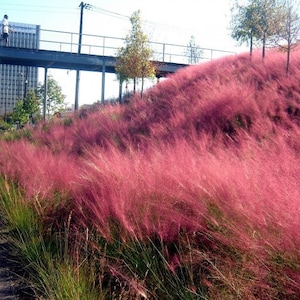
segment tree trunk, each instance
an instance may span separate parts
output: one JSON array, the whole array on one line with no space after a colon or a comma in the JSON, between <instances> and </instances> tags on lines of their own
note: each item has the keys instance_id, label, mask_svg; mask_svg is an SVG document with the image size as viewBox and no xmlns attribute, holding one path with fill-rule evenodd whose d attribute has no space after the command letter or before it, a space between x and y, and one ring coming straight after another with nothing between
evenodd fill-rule
<instances>
[{"instance_id":1,"label":"tree trunk","mask_svg":"<svg viewBox=\"0 0 300 300\"><path fill-rule=\"evenodd\" d=\"M286 69L286 76L288 76L289 72L290 58L291 47L289 44L287 50L287 54Z\"/></svg>"},{"instance_id":2,"label":"tree trunk","mask_svg":"<svg viewBox=\"0 0 300 300\"><path fill-rule=\"evenodd\" d=\"M141 91L141 97L143 100L143 96L144 82L144 77L142 77Z\"/></svg>"},{"instance_id":3,"label":"tree trunk","mask_svg":"<svg viewBox=\"0 0 300 300\"><path fill-rule=\"evenodd\" d=\"M123 83L121 79L119 82L119 102L121 105L122 101L122 85Z\"/></svg>"},{"instance_id":4,"label":"tree trunk","mask_svg":"<svg viewBox=\"0 0 300 300\"><path fill-rule=\"evenodd\" d=\"M133 87L133 91L135 95L136 92L136 77L134 77L133 80L134 86Z\"/></svg>"},{"instance_id":5,"label":"tree trunk","mask_svg":"<svg viewBox=\"0 0 300 300\"><path fill-rule=\"evenodd\" d=\"M251 32L250 43L250 61L252 61L253 46L253 36Z\"/></svg>"},{"instance_id":6,"label":"tree trunk","mask_svg":"<svg viewBox=\"0 0 300 300\"><path fill-rule=\"evenodd\" d=\"M266 42L266 38L264 33L262 44L262 58L264 61L265 55Z\"/></svg>"}]
</instances>

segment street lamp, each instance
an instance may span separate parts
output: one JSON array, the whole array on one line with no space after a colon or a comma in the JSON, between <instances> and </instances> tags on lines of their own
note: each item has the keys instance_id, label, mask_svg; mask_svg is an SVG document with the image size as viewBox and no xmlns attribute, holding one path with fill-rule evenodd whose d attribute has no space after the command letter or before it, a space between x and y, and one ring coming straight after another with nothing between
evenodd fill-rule
<instances>
[{"instance_id":1,"label":"street lamp","mask_svg":"<svg viewBox=\"0 0 300 300\"><path fill-rule=\"evenodd\" d=\"M19 75L18 90L18 100L21 100L21 89L22 81L23 73L22 72L19 72L18 76Z\"/></svg>"},{"instance_id":2,"label":"street lamp","mask_svg":"<svg viewBox=\"0 0 300 300\"><path fill-rule=\"evenodd\" d=\"M8 96L9 84L7 84L6 93L5 101L4 106L4 119L6 123L7 121L7 102Z\"/></svg>"},{"instance_id":3,"label":"street lamp","mask_svg":"<svg viewBox=\"0 0 300 300\"><path fill-rule=\"evenodd\" d=\"M24 92L23 99L25 102L25 99L27 95L28 79L29 66L28 68L27 66L26 70L24 84Z\"/></svg>"},{"instance_id":4,"label":"street lamp","mask_svg":"<svg viewBox=\"0 0 300 300\"><path fill-rule=\"evenodd\" d=\"M27 90L28 80L27 77L24 82L24 97L23 97L25 101L25 99L27 94Z\"/></svg>"}]
</instances>

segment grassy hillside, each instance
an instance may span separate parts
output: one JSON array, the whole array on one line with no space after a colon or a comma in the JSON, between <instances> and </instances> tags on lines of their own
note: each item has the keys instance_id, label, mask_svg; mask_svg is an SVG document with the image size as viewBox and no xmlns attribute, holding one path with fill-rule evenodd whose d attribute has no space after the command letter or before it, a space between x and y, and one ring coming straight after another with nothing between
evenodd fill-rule
<instances>
[{"instance_id":1,"label":"grassy hillside","mask_svg":"<svg viewBox=\"0 0 300 300\"><path fill-rule=\"evenodd\" d=\"M153 144L153 140L164 143L179 138L202 138L203 134L215 137L219 133L232 137L246 129L252 136L260 137L269 132L278 125L283 128L297 125L299 114L299 68L297 64L299 52L293 52L291 71L288 77L284 74L285 62L285 55L275 52L269 52L263 64L259 55L250 62L248 54L229 57L204 64L189 67L182 70L148 91L144 97L144 101L140 101L139 96L128 106L122 107L113 107L102 109L86 117L83 113L73 120L71 126L60 127L60 124L42 126L41 130L36 130L32 137L56 151L59 145L64 145L63 151L81 154L86 145L106 147L110 146L118 148L138 147ZM66 125L71 123L65 120Z\"/></svg>"},{"instance_id":2,"label":"grassy hillside","mask_svg":"<svg viewBox=\"0 0 300 300\"><path fill-rule=\"evenodd\" d=\"M92 112L85 111L61 120L57 120L5 136L0 145L0 172L2 176L3 216L18 238L24 233L19 229L21 223L30 241L34 231L39 242L34 239L34 248L48 253L42 262L48 272L54 268L48 257L65 267L65 256L80 284L83 277L87 289L77 289L73 299L103 299L298 299L300 295L300 185L299 137L300 99L300 51L293 52L289 77L285 75L285 55L272 49L263 62L257 53L250 62L248 54L232 56L185 68L148 90L142 100L137 94L128 105L104 106ZM63 285L56 275L50 284L42 275L37 284L41 294L58 299L72 299L64 294L57 296L57 290L76 285L69 282ZM8 185L11 181L18 185L21 195L16 202ZM35 265L36 256L23 250L26 265ZM33 230L24 225L27 219L38 226ZM22 216L20 211L29 212L30 218Z\"/></svg>"}]
</instances>

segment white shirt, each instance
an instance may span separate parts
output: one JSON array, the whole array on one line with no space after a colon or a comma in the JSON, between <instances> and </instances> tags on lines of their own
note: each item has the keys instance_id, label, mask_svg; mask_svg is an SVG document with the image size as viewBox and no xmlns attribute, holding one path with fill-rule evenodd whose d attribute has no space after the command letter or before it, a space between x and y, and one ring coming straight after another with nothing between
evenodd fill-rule
<instances>
[{"instance_id":1,"label":"white shirt","mask_svg":"<svg viewBox=\"0 0 300 300\"><path fill-rule=\"evenodd\" d=\"M2 22L3 32L4 33L9 33L9 24L7 19L5 17Z\"/></svg>"}]
</instances>

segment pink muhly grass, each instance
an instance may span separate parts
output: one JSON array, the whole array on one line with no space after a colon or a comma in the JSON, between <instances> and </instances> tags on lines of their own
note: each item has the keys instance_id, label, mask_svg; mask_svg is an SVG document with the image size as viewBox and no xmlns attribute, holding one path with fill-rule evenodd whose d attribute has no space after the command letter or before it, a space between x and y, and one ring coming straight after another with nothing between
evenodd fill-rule
<instances>
[{"instance_id":1,"label":"pink muhly grass","mask_svg":"<svg viewBox=\"0 0 300 300\"><path fill-rule=\"evenodd\" d=\"M172 141L178 137L187 138L195 134L200 135L204 132L208 132L213 135L220 131L225 136L234 137L238 131L245 130L256 136L267 134L272 130L272 125L281 122L286 128L299 121L299 105L296 96L300 94L298 85L299 77L296 64L292 63L291 70L291 76L286 77L284 69L284 56L277 51L270 51L262 64L260 56L254 55L251 62L247 55L230 56L207 63L185 68L147 91L142 101L137 94L130 105L101 107L92 113L80 114L74 117L71 125L59 130L58 124L44 126L44 130L36 130L32 133L35 139L55 151L69 151L76 155L84 155L88 146L100 146L108 149L111 145L121 149L132 147L139 148L150 145L154 141ZM296 61L300 51L293 53L292 62ZM265 132L261 131L264 124Z\"/></svg>"},{"instance_id":2,"label":"pink muhly grass","mask_svg":"<svg viewBox=\"0 0 300 300\"><path fill-rule=\"evenodd\" d=\"M264 239L274 247L286 250L287 246L295 250L300 240L296 230L298 222L297 210L299 189L297 188L298 170L293 152L282 143L276 144L280 149L273 154L268 153L276 147L272 142L261 148L250 140L243 145L239 151L235 150L216 148L211 155L196 149L183 142L175 144L171 147L151 148L148 153L134 152L126 155L118 151L91 153L81 179L79 189L74 196L79 205L84 208L86 221L93 220L93 224L105 231L106 237L109 232L107 220L114 217L127 232L140 236L158 234L164 239L172 239L182 230L193 231L206 230L206 223L214 225L215 230L224 227L231 231L230 235L221 237L231 243L234 236L237 247L258 247ZM221 214L208 208L213 204L220 210ZM275 236L271 236L273 226L277 227Z\"/></svg>"},{"instance_id":3,"label":"pink muhly grass","mask_svg":"<svg viewBox=\"0 0 300 300\"><path fill-rule=\"evenodd\" d=\"M216 217L225 217L225 224L217 224L217 228L224 225L238 238L236 241L240 247L259 247L263 244L277 250L296 252L300 242L299 229L299 189L296 184L299 180L298 159L295 154L280 138L278 143L271 142L261 147L254 144L245 144L238 156L231 153L230 149L218 152L216 157L208 157L206 174L208 183L205 187L222 214L218 216L218 210ZM220 222L223 218L216 218L216 222ZM230 243L232 243L230 236L228 236Z\"/></svg>"},{"instance_id":4,"label":"pink muhly grass","mask_svg":"<svg viewBox=\"0 0 300 300\"><path fill-rule=\"evenodd\" d=\"M51 199L56 191L62 194L67 193L73 188L72 185L76 180L79 164L71 157L64 154L54 155L47 148L39 146L39 147L23 141L15 141L17 142L2 144L1 147L2 150L0 155L1 167L1 173L6 176L11 178L19 184L24 190L28 197L37 197L40 199Z\"/></svg>"},{"instance_id":5,"label":"pink muhly grass","mask_svg":"<svg viewBox=\"0 0 300 300\"><path fill-rule=\"evenodd\" d=\"M74 143L73 150L74 153L78 152L85 152L86 148L90 148L92 146L99 146L105 149L113 145L118 146L118 137L122 135L122 129L123 125L121 121L120 111L115 108L108 107L107 111L105 110L95 113L89 114L89 117L86 119L82 119L76 120L74 127L73 134Z\"/></svg>"},{"instance_id":6,"label":"pink muhly grass","mask_svg":"<svg viewBox=\"0 0 300 300\"><path fill-rule=\"evenodd\" d=\"M38 126L34 128L28 128L30 131L32 141L38 144L38 145L45 146L54 153L64 152L66 153L71 151L73 144L73 138L71 134L71 126L64 126L58 121L55 122L43 123L38 124Z\"/></svg>"},{"instance_id":7,"label":"pink muhly grass","mask_svg":"<svg viewBox=\"0 0 300 300\"><path fill-rule=\"evenodd\" d=\"M56 120L56 122L42 123L31 131L32 139L41 145L45 145L54 152L64 152L76 155L83 155L87 147L94 146L102 146L104 149L117 140L113 137L120 135L119 131L122 131L122 125L120 122L120 114L123 108L119 106L106 106L105 109L102 107L95 111L87 112L84 114L74 114L67 117L67 119Z\"/></svg>"},{"instance_id":8,"label":"pink muhly grass","mask_svg":"<svg viewBox=\"0 0 300 300\"><path fill-rule=\"evenodd\" d=\"M76 200L86 213L85 218L88 222L91 218L94 225L98 227L107 234L109 225L107 221L111 218L115 218L128 233L143 238L148 235L157 234L167 239L173 239L181 230L189 230L197 228L201 225L200 217L205 211L201 201L194 201L196 191L190 190L184 181L189 182L186 178L183 178L184 170L180 171L180 166L176 166L176 173L166 157L153 148L153 153L146 158L143 154L136 152L127 155L114 151L104 154L90 154L81 183L82 188L76 196Z\"/></svg>"},{"instance_id":9,"label":"pink muhly grass","mask_svg":"<svg viewBox=\"0 0 300 300\"><path fill-rule=\"evenodd\" d=\"M263 65L255 56L252 62L244 55L215 60L211 63L189 67L179 72L147 92L143 101L134 100L132 105L122 108L118 106L104 108L85 116L76 116L70 126L60 128L57 123L33 131L34 140L49 149L51 153L61 153L54 157L41 147L40 152L33 147L28 147L32 156L40 157L38 162L30 162L16 153L13 159L18 161L17 166L36 166L39 174L50 174L37 178L27 189L32 188L31 194L38 193L49 195L50 191L64 189L70 181L66 175L72 172L71 181L76 181L74 173L81 176L79 187L71 187L77 203L83 205L105 225L108 218L115 217L131 232L134 226L130 220L134 219L141 231L152 232L154 219L160 227L159 232L163 236L171 229L177 230L187 220L186 213L193 215L190 224L182 226L187 228L193 224L204 224L196 218L205 212L205 203L194 200L203 197L208 201L213 202L229 213L233 206L246 208L247 200L254 211L249 210L247 214L250 220L260 215L261 205L252 204L260 201L261 195L250 195L248 191L256 190L247 182L245 172L252 168L247 165L240 168L241 163L251 163L233 155L227 150L218 150L225 146L221 138L222 133L225 139L243 142L243 136L252 135L259 140L274 138L274 131L284 124L286 128L291 128L297 121L297 88L293 89L297 76L287 79L284 74L282 56L271 52ZM203 151L213 151L214 155L201 155L191 147L185 148L177 142L186 139ZM264 174L259 163L268 165L259 159L257 173L248 175L260 177ZM81 156L86 165L74 166L77 155ZM176 226L168 226L167 221L171 210ZM143 145L147 145L149 151L147 155L142 150L130 152L130 149L143 149ZM20 176L24 184L28 178L25 172ZM73 164L69 171L65 169L69 160ZM56 170L54 166L58 161L62 168ZM256 225L264 222L257 217ZM292 92L292 96L287 101L286 95ZM217 222L212 215L209 222ZM73 158L69 158L68 153L75 154ZM191 169L190 162L194 163L195 167ZM234 153L241 156L235 148ZM158 218L152 211L158 212Z\"/></svg>"},{"instance_id":10,"label":"pink muhly grass","mask_svg":"<svg viewBox=\"0 0 300 300\"><path fill-rule=\"evenodd\" d=\"M286 77L283 55L270 50L263 64L260 56L254 55L251 62L246 55L230 57L184 69L146 92L143 101L137 95L129 105L102 108L94 112L75 115L68 126L56 123L43 125L32 130L32 140L1 143L0 162L0 173L14 180L23 187L27 197L38 198L42 203L46 220L64 226L67 214L78 233L91 228L108 241L112 241L116 238L125 241L136 239L147 240L159 237L166 246L165 252L171 271L175 273L188 259L194 270L201 269L205 263L212 275L212 282L233 288L241 282L249 282L243 286L248 295L254 294L253 289L271 293L277 288L288 287L297 292L300 238L299 223L300 191L299 187L300 165L299 161L300 139L299 118L300 74L297 62L300 52L293 53L291 76ZM170 245L179 247L182 253L168 250ZM214 285L207 279L199 278L211 289ZM280 274L274 279L269 273Z\"/></svg>"},{"instance_id":11,"label":"pink muhly grass","mask_svg":"<svg viewBox=\"0 0 300 300\"><path fill-rule=\"evenodd\" d=\"M271 52L264 64L257 58L250 61L246 56L229 57L215 61L210 64L199 65L183 69L147 92L143 101L134 102L136 108L124 111L126 118L140 123L143 117L144 127L151 138L164 138L173 137L179 134L184 134L186 138L191 131L195 130L199 133L206 131L213 133L219 130L230 135L235 134L237 130L251 130L251 134L258 134L255 130L258 123L260 128L264 123L266 132L272 129L272 124L280 119L287 124L291 124L291 115L298 106L296 96L299 89L297 85L299 72L287 80L284 70L284 60L281 54ZM286 94L291 91L283 91L287 82L290 81L289 85L295 87L293 91L294 97L287 101ZM280 82L283 82L283 87L280 87ZM290 114L287 109L292 110Z\"/></svg>"},{"instance_id":12,"label":"pink muhly grass","mask_svg":"<svg viewBox=\"0 0 300 300\"><path fill-rule=\"evenodd\" d=\"M128 236L142 238L159 236L166 243L177 241L182 231L193 239L195 233L201 233L209 239L191 241L196 252L213 246L207 242L215 243L215 247L228 256L225 261L217 253L209 259L220 261L216 275L227 274L225 268L232 264L231 270L237 258L225 252L228 247L249 257L249 261L241 262L245 275L250 271L256 274L256 287L260 286L265 291L272 288L268 283L266 265L273 267L266 259L278 253L290 253L291 257L297 255L299 246L298 217L298 159L293 149L286 146L284 133L279 137L279 142L270 139L259 145L255 139L248 138L236 149L217 147L210 153L203 151L205 147L196 143L192 146L182 140L170 147L154 146L147 152L137 152L133 151L128 154L113 150L104 154L100 151L91 154L80 183L82 187L77 191L76 208L83 213L78 216L84 224L95 226L100 234L109 240L114 237L115 228L110 227L112 218L118 225L117 231L125 241ZM182 262L178 256L170 254L170 268L175 270ZM235 280L228 275L226 285ZM194 264L198 262L197 255L193 259ZM288 193L291 186L294 193ZM199 256L200 261L207 258Z\"/></svg>"}]
</instances>

